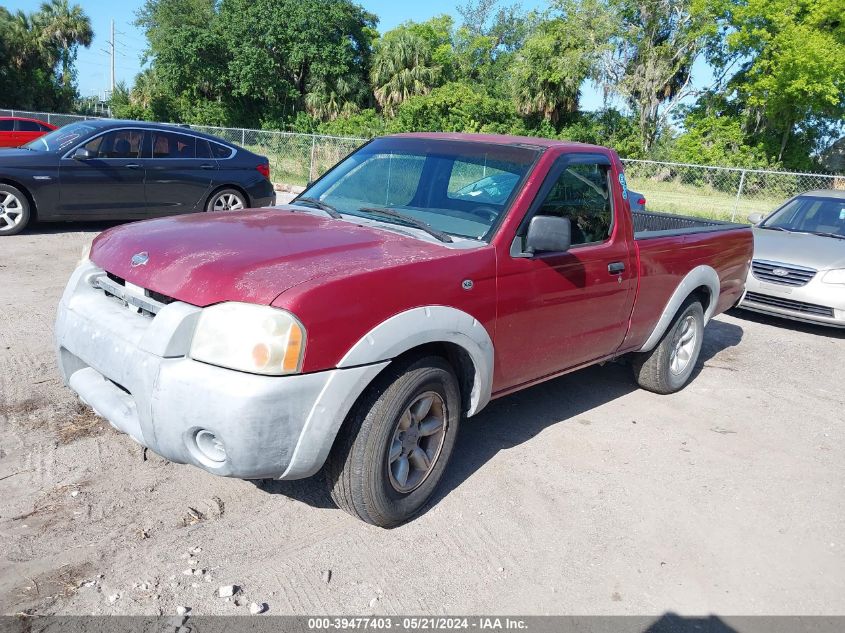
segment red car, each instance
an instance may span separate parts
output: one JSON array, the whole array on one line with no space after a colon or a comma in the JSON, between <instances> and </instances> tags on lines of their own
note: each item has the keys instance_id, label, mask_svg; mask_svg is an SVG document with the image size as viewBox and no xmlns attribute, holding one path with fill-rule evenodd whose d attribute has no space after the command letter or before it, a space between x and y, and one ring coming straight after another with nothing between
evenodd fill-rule
<instances>
[{"instance_id":1,"label":"red car","mask_svg":"<svg viewBox=\"0 0 845 633\"><path fill-rule=\"evenodd\" d=\"M738 303L752 257L753 239L749 226L633 211L618 154L604 147L536 138L451 134L409 134L376 139L352 153L286 207L152 220L110 229L99 236L70 279L59 307L55 333L65 383L111 424L168 459L228 477L294 479L324 471L338 506L369 523L391 527L422 509L447 467L463 417L478 414L491 400L571 371L617 358L630 363L637 384L660 395L678 391L693 377L709 319ZM525 468L555 468L530 462Z\"/></svg>"},{"instance_id":2,"label":"red car","mask_svg":"<svg viewBox=\"0 0 845 633\"><path fill-rule=\"evenodd\" d=\"M27 143L53 130L58 128L54 125L36 119L21 117L0 117L0 147L18 147Z\"/></svg>"}]
</instances>

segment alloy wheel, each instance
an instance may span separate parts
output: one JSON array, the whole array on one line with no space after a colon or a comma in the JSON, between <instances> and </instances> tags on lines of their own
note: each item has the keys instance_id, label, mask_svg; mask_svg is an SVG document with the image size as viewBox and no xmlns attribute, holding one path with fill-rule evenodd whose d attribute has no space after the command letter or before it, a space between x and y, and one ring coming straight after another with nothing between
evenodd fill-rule
<instances>
[{"instance_id":1,"label":"alloy wheel","mask_svg":"<svg viewBox=\"0 0 845 633\"><path fill-rule=\"evenodd\" d=\"M440 455L447 432L447 409L443 399L437 392L429 391L417 396L399 418L387 451L388 474L391 486L399 493L406 494L414 490L421 485L432 471Z\"/></svg>"}]
</instances>

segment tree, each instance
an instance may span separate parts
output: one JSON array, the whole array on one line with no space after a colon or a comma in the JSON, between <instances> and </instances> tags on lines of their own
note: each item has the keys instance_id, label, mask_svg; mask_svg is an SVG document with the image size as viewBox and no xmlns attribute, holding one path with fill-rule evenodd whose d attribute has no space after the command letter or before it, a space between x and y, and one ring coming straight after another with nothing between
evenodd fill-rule
<instances>
[{"instance_id":1,"label":"tree","mask_svg":"<svg viewBox=\"0 0 845 633\"><path fill-rule=\"evenodd\" d=\"M77 94L72 71L78 45L88 46L91 40L90 23L82 10L76 5L71 7L64 3L44 4L39 11L28 13L19 10L14 14L0 7L0 74L0 92L6 107L69 110Z\"/></svg>"},{"instance_id":2,"label":"tree","mask_svg":"<svg viewBox=\"0 0 845 633\"><path fill-rule=\"evenodd\" d=\"M514 129L520 122L513 106L509 101L492 97L481 89L474 89L464 83L449 83L435 89L428 94L412 97L399 106L396 116L389 124L391 131L431 131L505 133Z\"/></svg>"},{"instance_id":3,"label":"tree","mask_svg":"<svg viewBox=\"0 0 845 633\"><path fill-rule=\"evenodd\" d=\"M594 0L581 1L566 0L557 4L559 16L540 23L516 55L511 71L514 100L520 113L527 115L539 114L552 124L557 124L562 116L575 113L578 109L580 87L587 78L594 75L597 62L607 47L607 41L611 31L611 18L604 5Z\"/></svg>"},{"instance_id":4,"label":"tree","mask_svg":"<svg viewBox=\"0 0 845 633\"><path fill-rule=\"evenodd\" d=\"M305 108L328 117L369 105L371 96L367 87L376 18L349 0L147 0L138 15L138 23L144 28L150 43L148 56L162 83L173 92L179 118L190 122L247 125L292 119L296 111Z\"/></svg>"},{"instance_id":5,"label":"tree","mask_svg":"<svg viewBox=\"0 0 845 633\"><path fill-rule=\"evenodd\" d=\"M729 31L719 60L724 67L737 62L741 69L728 81L728 87L747 108L749 117L747 128L749 133L765 139L778 161L793 162L813 147L801 148L793 158L788 156L790 143L799 147L809 141L818 147L845 116L845 8L841 0L724 0L717 5L724 25Z\"/></svg>"},{"instance_id":6,"label":"tree","mask_svg":"<svg viewBox=\"0 0 845 633\"><path fill-rule=\"evenodd\" d=\"M648 151L655 141L658 130L684 98L694 93L691 85L693 64L705 51L717 35L717 26L714 13L700 0L610 0L608 5L615 15L616 25L612 52L606 57L603 78L605 89L621 95L638 114L641 142L644 149Z\"/></svg>"},{"instance_id":7,"label":"tree","mask_svg":"<svg viewBox=\"0 0 845 633\"><path fill-rule=\"evenodd\" d=\"M395 108L412 96L427 94L438 80L442 68L432 64L432 49L427 41L404 27L388 32L376 46L371 75L371 79L376 99L381 107L391 116L394 112Z\"/></svg>"},{"instance_id":8,"label":"tree","mask_svg":"<svg viewBox=\"0 0 845 633\"><path fill-rule=\"evenodd\" d=\"M62 71L61 76L61 81L64 87L70 86L72 79L72 70L79 46L90 47L93 39L93 32L90 20L83 10L79 5L70 6L67 0L52 0L41 5L40 18L43 22L41 28L41 37L48 46L53 45L58 46Z\"/></svg>"}]
</instances>

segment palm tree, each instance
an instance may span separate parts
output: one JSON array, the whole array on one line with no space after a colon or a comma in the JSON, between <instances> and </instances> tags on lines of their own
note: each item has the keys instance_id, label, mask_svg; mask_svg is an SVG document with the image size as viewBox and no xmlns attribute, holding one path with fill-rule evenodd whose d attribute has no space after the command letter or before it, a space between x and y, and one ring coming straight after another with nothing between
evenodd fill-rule
<instances>
[{"instance_id":1,"label":"palm tree","mask_svg":"<svg viewBox=\"0 0 845 633\"><path fill-rule=\"evenodd\" d=\"M440 66L431 65L431 52L423 39L407 31L398 31L380 42L375 54L371 74L371 80L377 101L386 112L392 115L396 107L410 97L416 95L427 94L434 86L440 75Z\"/></svg>"},{"instance_id":2,"label":"palm tree","mask_svg":"<svg viewBox=\"0 0 845 633\"><path fill-rule=\"evenodd\" d=\"M93 32L90 19L79 5L70 6L67 0L49 0L51 1L42 3L38 18L42 41L46 46L54 46L58 48L58 56L62 66L62 83L66 88L71 82L71 68L75 59L77 47L81 45L87 48L91 45L93 38Z\"/></svg>"}]
</instances>

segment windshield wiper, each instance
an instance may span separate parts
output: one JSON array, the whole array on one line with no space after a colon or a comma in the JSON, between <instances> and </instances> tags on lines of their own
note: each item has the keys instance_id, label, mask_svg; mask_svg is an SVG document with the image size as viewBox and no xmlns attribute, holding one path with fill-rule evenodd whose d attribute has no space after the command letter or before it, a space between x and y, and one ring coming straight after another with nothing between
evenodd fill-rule
<instances>
[{"instance_id":1,"label":"windshield wiper","mask_svg":"<svg viewBox=\"0 0 845 633\"><path fill-rule=\"evenodd\" d=\"M827 232L811 232L812 234L822 236L835 238L840 239L845 239L845 235L840 235L835 233Z\"/></svg>"},{"instance_id":2,"label":"windshield wiper","mask_svg":"<svg viewBox=\"0 0 845 633\"><path fill-rule=\"evenodd\" d=\"M763 225L758 228L760 228L770 230L775 230L787 232L794 232L779 226L771 226Z\"/></svg>"},{"instance_id":3,"label":"windshield wiper","mask_svg":"<svg viewBox=\"0 0 845 633\"><path fill-rule=\"evenodd\" d=\"M423 221L388 208L374 207L362 207L357 211L386 217L398 219L414 227L424 231L431 235L440 241L452 244L453 240L451 236L435 228Z\"/></svg>"},{"instance_id":4,"label":"windshield wiper","mask_svg":"<svg viewBox=\"0 0 845 633\"><path fill-rule=\"evenodd\" d=\"M292 201L292 204L303 203L310 204L321 210L325 211L332 219L342 219L342 216L334 206L315 198L309 197L300 197Z\"/></svg>"}]
</instances>

